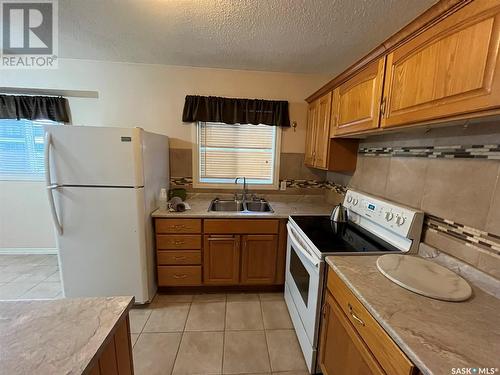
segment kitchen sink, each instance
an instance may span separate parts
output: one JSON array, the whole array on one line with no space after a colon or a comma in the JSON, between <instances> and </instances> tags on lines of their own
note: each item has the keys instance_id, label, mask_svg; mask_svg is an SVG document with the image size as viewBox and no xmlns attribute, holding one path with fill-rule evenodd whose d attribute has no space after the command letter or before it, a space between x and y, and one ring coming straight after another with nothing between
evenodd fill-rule
<instances>
[{"instance_id":1,"label":"kitchen sink","mask_svg":"<svg viewBox=\"0 0 500 375\"><path fill-rule=\"evenodd\" d=\"M256 212L271 212L273 211L268 201L262 200L258 200L260 201L249 201L245 202L245 206L247 211Z\"/></svg>"},{"instance_id":2,"label":"kitchen sink","mask_svg":"<svg viewBox=\"0 0 500 375\"><path fill-rule=\"evenodd\" d=\"M234 200L220 200L217 198L213 200L212 201L209 207L209 211L218 211L233 212L237 212L244 211L244 207L243 202Z\"/></svg>"},{"instance_id":3,"label":"kitchen sink","mask_svg":"<svg viewBox=\"0 0 500 375\"><path fill-rule=\"evenodd\" d=\"M210 203L208 211L213 212L273 212L271 205L267 201L263 199L259 200L245 201L244 202L237 200L223 200L216 198Z\"/></svg>"}]
</instances>

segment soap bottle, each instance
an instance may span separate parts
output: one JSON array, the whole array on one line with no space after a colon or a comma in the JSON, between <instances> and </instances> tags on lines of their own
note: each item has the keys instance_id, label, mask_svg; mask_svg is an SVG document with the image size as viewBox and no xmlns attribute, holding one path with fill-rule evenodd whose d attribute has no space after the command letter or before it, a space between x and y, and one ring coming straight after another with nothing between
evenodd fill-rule
<instances>
[{"instance_id":1,"label":"soap bottle","mask_svg":"<svg viewBox=\"0 0 500 375\"><path fill-rule=\"evenodd\" d=\"M167 210L167 193L166 188L161 188L160 192L159 201L159 206L160 210L165 211Z\"/></svg>"}]
</instances>

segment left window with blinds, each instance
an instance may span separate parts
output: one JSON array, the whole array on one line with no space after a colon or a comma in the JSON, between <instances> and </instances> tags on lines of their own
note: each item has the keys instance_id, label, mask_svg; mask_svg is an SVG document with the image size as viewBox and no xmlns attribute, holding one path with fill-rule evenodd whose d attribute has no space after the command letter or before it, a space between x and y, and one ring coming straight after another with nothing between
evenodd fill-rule
<instances>
[{"instance_id":1,"label":"left window with blinds","mask_svg":"<svg viewBox=\"0 0 500 375\"><path fill-rule=\"evenodd\" d=\"M22 120L0 119L0 180L26 180L36 181L43 180L44 176L44 125L59 125L59 123L48 120Z\"/></svg>"}]
</instances>

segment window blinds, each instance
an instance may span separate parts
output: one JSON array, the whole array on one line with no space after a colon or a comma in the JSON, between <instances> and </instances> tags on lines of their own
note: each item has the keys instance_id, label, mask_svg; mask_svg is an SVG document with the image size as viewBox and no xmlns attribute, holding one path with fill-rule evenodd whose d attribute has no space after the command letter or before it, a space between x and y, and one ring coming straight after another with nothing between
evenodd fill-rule
<instances>
[{"instance_id":1,"label":"window blinds","mask_svg":"<svg viewBox=\"0 0 500 375\"><path fill-rule=\"evenodd\" d=\"M264 125L252 125L244 124L230 125L218 123L200 122L198 128L200 175L200 182L207 182L218 183L233 182L236 177L244 176L254 184L272 184L273 182L276 141L276 131L277 127Z\"/></svg>"},{"instance_id":2,"label":"window blinds","mask_svg":"<svg viewBox=\"0 0 500 375\"><path fill-rule=\"evenodd\" d=\"M58 124L49 120L38 120L34 121L22 119L23 120L0 120L0 179L7 180L42 180L44 176L44 125Z\"/></svg>"}]
</instances>

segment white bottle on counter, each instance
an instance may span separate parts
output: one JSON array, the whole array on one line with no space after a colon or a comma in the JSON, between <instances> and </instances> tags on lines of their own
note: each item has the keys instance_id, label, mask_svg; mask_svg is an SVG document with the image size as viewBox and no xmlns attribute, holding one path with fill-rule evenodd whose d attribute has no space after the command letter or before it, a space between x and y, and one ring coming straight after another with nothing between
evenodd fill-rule
<instances>
[{"instance_id":1,"label":"white bottle on counter","mask_svg":"<svg viewBox=\"0 0 500 375\"><path fill-rule=\"evenodd\" d=\"M159 206L160 210L165 211L167 210L168 203L166 202L168 201L167 197L167 193L166 188L161 188L160 192L159 201Z\"/></svg>"}]
</instances>

